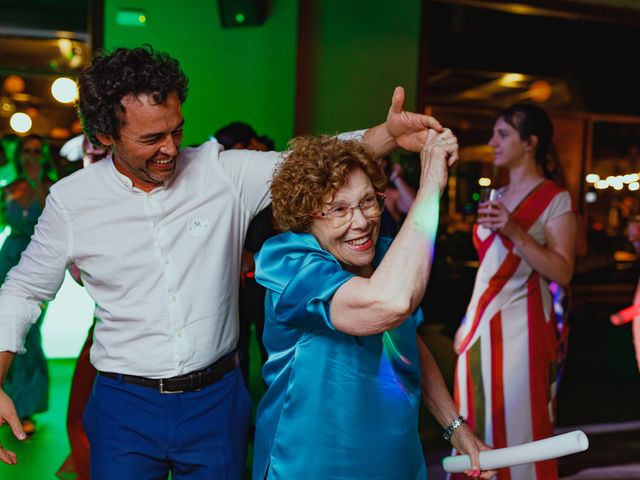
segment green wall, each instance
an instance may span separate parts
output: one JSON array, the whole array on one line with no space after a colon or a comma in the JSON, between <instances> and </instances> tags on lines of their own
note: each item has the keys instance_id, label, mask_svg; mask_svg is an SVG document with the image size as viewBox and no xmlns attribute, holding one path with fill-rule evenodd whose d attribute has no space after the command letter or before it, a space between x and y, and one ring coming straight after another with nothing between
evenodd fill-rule
<instances>
[{"instance_id":1,"label":"green wall","mask_svg":"<svg viewBox=\"0 0 640 480\"><path fill-rule=\"evenodd\" d=\"M268 134L276 140L276 147L283 148L293 133L330 133L371 126L384 121L394 86L403 85L407 91L406 107L415 110L418 71L421 0L273 0L264 26L232 29L224 29L220 26L217 0L190 0L181 4L165 0L105 0L105 48L110 49L120 46L136 46L146 42L178 58L191 81L189 97L185 105L185 145L203 141L219 127L231 121L242 120L252 124L260 134ZM148 19L146 28L117 26L115 20L118 8L143 9Z\"/></svg>"},{"instance_id":2,"label":"green wall","mask_svg":"<svg viewBox=\"0 0 640 480\"><path fill-rule=\"evenodd\" d=\"M185 124L184 145L202 142L220 127L232 121L240 120L251 124L259 134L267 134L276 140L276 147L282 148L293 133L295 94L298 2L294 0L273 0L266 22L262 26L225 29L221 28L217 0L190 0L183 2L167 0L105 0L104 33L104 47L108 50L118 47L134 47L148 42L158 50L165 51L178 59L190 80L189 96L184 106ZM145 10L147 20L145 28L120 26L116 24L116 13L120 8Z\"/></svg>"},{"instance_id":3,"label":"green wall","mask_svg":"<svg viewBox=\"0 0 640 480\"><path fill-rule=\"evenodd\" d=\"M403 85L407 94L405 104L408 108L415 109L417 87L421 12L421 0L302 0L300 7L302 17L300 29L301 47L305 53L300 56L300 66L307 77L300 90L304 92L304 97L299 99L298 112L298 126L300 131L322 132L326 133L370 126L381 122L385 119L395 85Z\"/></svg>"}]
</instances>

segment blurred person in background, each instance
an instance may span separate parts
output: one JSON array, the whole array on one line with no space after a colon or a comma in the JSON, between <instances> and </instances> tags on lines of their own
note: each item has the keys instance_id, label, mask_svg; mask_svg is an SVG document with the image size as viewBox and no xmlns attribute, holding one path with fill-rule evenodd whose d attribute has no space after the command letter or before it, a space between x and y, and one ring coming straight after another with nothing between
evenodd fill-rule
<instances>
[{"instance_id":1,"label":"blurred person in background","mask_svg":"<svg viewBox=\"0 0 640 480\"><path fill-rule=\"evenodd\" d=\"M390 158L387 157L382 160L382 166L387 178L387 187L385 191L385 208L382 214L381 219L380 234L386 236L395 236L409 210L415 200L416 192L407 182L404 177L404 171L402 167L399 163L392 164Z\"/></svg>"},{"instance_id":2,"label":"blurred person in background","mask_svg":"<svg viewBox=\"0 0 640 480\"><path fill-rule=\"evenodd\" d=\"M46 197L50 187L57 178L48 145L40 136L30 135L20 139L14 164L16 175L15 180L3 188L0 198L0 223L11 227L11 232L0 249L0 285L4 282L7 274L11 268L18 264L22 254L27 247L34 232L35 226L43 210ZM4 383L4 390L13 398L19 418L26 433L34 433L36 428L32 416L48 409L49 376L47 363L42 346L41 327L45 314L46 305L42 303L40 316L27 334L21 355L17 355L8 373Z\"/></svg>"},{"instance_id":3,"label":"blurred person in background","mask_svg":"<svg viewBox=\"0 0 640 480\"><path fill-rule=\"evenodd\" d=\"M559 343L549 287L550 280L563 286L568 284L573 274L576 243L576 215L569 193L549 179L553 167L549 155L552 148L553 125L545 111L534 105L516 104L502 112L495 123L489 145L494 149L494 165L508 169L509 183L498 191L498 199L480 204L473 238L480 260L472 297L464 320L455 337L454 347L458 355L455 378L455 398L460 411L480 438L495 448L508 447L552 436L555 412L557 350ZM498 479L525 480L552 480L558 478L556 460L505 468L498 473Z\"/></svg>"}]
</instances>

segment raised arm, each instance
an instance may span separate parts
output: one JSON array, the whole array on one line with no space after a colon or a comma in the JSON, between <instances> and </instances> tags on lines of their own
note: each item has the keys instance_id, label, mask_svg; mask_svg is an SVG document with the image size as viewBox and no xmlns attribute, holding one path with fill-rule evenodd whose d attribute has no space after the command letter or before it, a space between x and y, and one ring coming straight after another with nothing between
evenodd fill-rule
<instances>
[{"instance_id":1,"label":"raised arm","mask_svg":"<svg viewBox=\"0 0 640 480\"><path fill-rule=\"evenodd\" d=\"M431 269L434 241L439 219L439 200L447 180L447 160L457 156L458 145L455 136L448 130L438 133L429 129L426 143L421 153L422 168L419 189L414 203L400 231L380 264L370 278L353 277L337 290L332 300L330 310L332 323L336 329L354 335L369 335L385 331L402 323L417 306L423 297Z\"/></svg>"},{"instance_id":2,"label":"raised arm","mask_svg":"<svg viewBox=\"0 0 640 480\"><path fill-rule=\"evenodd\" d=\"M385 123L378 125L365 131L363 141L372 147L378 158L384 157L399 147L409 151L420 152L425 144L428 131L433 130L440 133L444 130L441 124L434 118L427 115L404 111L404 102L405 96L403 87L396 87L393 94L392 101ZM450 159L450 166L457 158L457 153Z\"/></svg>"}]
</instances>

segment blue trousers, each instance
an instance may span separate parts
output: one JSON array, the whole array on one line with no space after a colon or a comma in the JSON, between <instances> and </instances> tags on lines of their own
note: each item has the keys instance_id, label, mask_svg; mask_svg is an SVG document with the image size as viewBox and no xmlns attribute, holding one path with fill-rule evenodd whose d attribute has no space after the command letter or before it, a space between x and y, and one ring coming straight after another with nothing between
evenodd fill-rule
<instances>
[{"instance_id":1,"label":"blue trousers","mask_svg":"<svg viewBox=\"0 0 640 480\"><path fill-rule=\"evenodd\" d=\"M99 375L84 413L83 420L90 446L91 480L155 480L166 479L170 471L174 480L241 480L243 477L251 409L251 402L238 367L219 381L196 392L162 394L155 389L126 383Z\"/></svg>"}]
</instances>

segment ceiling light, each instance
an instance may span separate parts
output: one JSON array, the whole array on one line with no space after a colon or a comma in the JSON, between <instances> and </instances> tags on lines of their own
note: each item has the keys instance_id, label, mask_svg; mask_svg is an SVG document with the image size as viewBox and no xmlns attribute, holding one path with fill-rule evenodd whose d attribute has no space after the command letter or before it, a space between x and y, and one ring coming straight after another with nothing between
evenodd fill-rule
<instances>
[{"instance_id":1,"label":"ceiling light","mask_svg":"<svg viewBox=\"0 0 640 480\"><path fill-rule=\"evenodd\" d=\"M3 87L6 92L10 94L20 93L24 91L25 87L25 82L22 77L15 75L10 75L5 78L3 83Z\"/></svg>"},{"instance_id":2,"label":"ceiling light","mask_svg":"<svg viewBox=\"0 0 640 480\"><path fill-rule=\"evenodd\" d=\"M12 129L18 133L26 133L31 129L32 125L32 121L30 117L25 113L21 112L17 112L12 115L10 121L10 125Z\"/></svg>"},{"instance_id":3,"label":"ceiling light","mask_svg":"<svg viewBox=\"0 0 640 480\"><path fill-rule=\"evenodd\" d=\"M594 184L600 180L600 178L598 174L591 173L591 174L586 175L586 182L588 183L592 183Z\"/></svg>"},{"instance_id":4,"label":"ceiling light","mask_svg":"<svg viewBox=\"0 0 640 480\"><path fill-rule=\"evenodd\" d=\"M509 73L502 76L499 81L500 85L507 87L515 87L519 86L519 83L526 79L524 75L517 73Z\"/></svg>"},{"instance_id":5,"label":"ceiling light","mask_svg":"<svg viewBox=\"0 0 640 480\"><path fill-rule=\"evenodd\" d=\"M60 77L54 81L51 87L51 91L54 98L58 101L62 103L69 103L74 102L78 95L78 91L76 83L72 79L64 77Z\"/></svg>"}]
</instances>

